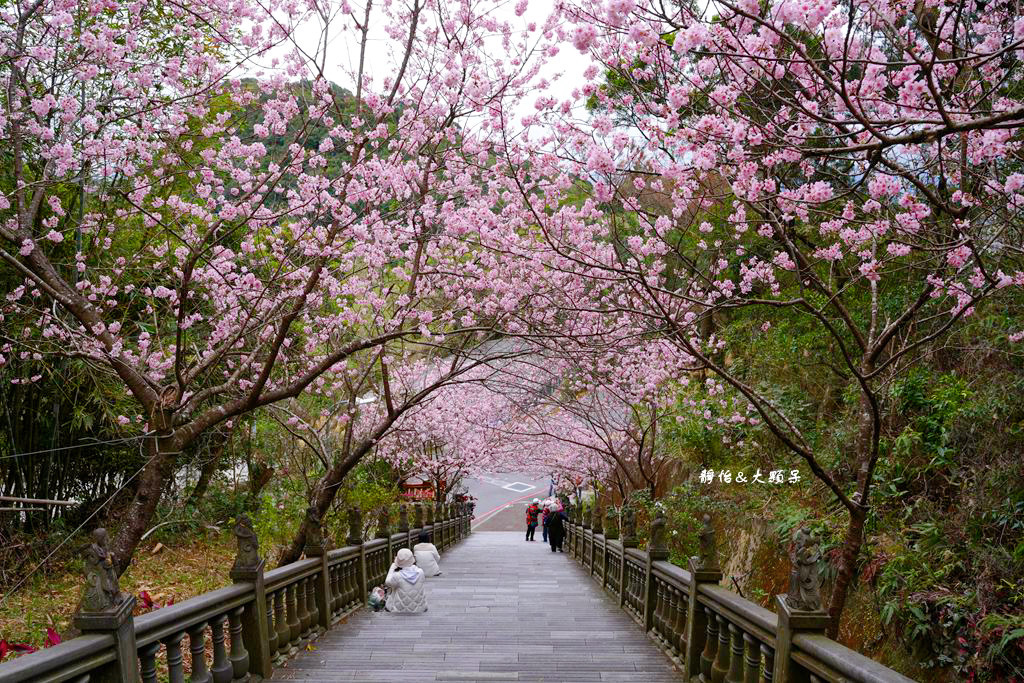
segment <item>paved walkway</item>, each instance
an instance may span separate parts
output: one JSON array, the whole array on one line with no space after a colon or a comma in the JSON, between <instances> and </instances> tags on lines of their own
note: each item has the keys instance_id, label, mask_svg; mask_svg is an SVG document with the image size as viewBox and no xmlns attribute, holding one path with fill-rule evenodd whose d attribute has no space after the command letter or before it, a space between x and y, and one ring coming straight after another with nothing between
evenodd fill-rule
<instances>
[{"instance_id":1,"label":"paved walkway","mask_svg":"<svg viewBox=\"0 0 1024 683\"><path fill-rule=\"evenodd\" d=\"M442 557L443 576L428 579L429 612L413 616L360 611L313 643L313 651L304 652L274 673L273 680L299 680L315 683L346 681L387 682L452 681L562 681L662 683L682 681L682 676L630 618L599 587L576 562L541 543L539 530L536 543L526 543L520 532L475 532Z\"/></svg>"}]
</instances>

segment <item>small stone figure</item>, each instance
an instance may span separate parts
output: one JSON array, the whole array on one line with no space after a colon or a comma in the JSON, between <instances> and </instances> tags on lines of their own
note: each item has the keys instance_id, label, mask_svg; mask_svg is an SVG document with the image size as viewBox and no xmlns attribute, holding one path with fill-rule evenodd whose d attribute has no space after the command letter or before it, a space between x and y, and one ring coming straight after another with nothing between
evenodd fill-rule
<instances>
[{"instance_id":1,"label":"small stone figure","mask_svg":"<svg viewBox=\"0 0 1024 683\"><path fill-rule=\"evenodd\" d=\"M346 541L349 545L359 545L363 543L362 532L362 518L360 510L355 507L348 508L348 521L349 529Z\"/></svg>"},{"instance_id":2,"label":"small stone figure","mask_svg":"<svg viewBox=\"0 0 1024 683\"><path fill-rule=\"evenodd\" d=\"M104 528L96 528L92 534L92 541L84 550L83 554L85 563L86 583L82 603L82 612L103 612L111 610L122 604L130 596L119 590L117 573L114 567L112 554L108 548L108 534Z\"/></svg>"},{"instance_id":3,"label":"small stone figure","mask_svg":"<svg viewBox=\"0 0 1024 683\"><path fill-rule=\"evenodd\" d=\"M398 529L400 533L407 533L409 530L409 517L407 504L403 503L399 505L399 525Z\"/></svg>"},{"instance_id":4,"label":"small stone figure","mask_svg":"<svg viewBox=\"0 0 1024 683\"><path fill-rule=\"evenodd\" d=\"M660 506L656 510L655 515L651 521L651 530L649 542L649 551L663 555L667 554L668 549L667 545L666 528L667 520L663 510Z\"/></svg>"},{"instance_id":5,"label":"small stone figure","mask_svg":"<svg viewBox=\"0 0 1024 683\"><path fill-rule=\"evenodd\" d=\"M613 540L618 539L619 535L616 510L614 506L610 506L606 509L604 524L604 531L606 538Z\"/></svg>"},{"instance_id":6,"label":"small stone figure","mask_svg":"<svg viewBox=\"0 0 1024 683\"><path fill-rule=\"evenodd\" d=\"M249 569L257 567L260 561L258 552L259 548L258 540L250 519L247 515L241 513L236 520L234 531L237 542L237 551L233 569Z\"/></svg>"},{"instance_id":7,"label":"small stone figure","mask_svg":"<svg viewBox=\"0 0 1024 683\"><path fill-rule=\"evenodd\" d=\"M383 506L380 510L378 518L377 529L377 538L390 538L390 512L387 506Z\"/></svg>"},{"instance_id":8,"label":"small stone figure","mask_svg":"<svg viewBox=\"0 0 1024 683\"><path fill-rule=\"evenodd\" d=\"M821 611L821 596L820 592L821 580L818 568L821 553L817 541L806 528L800 528L794 534L790 558L792 563L789 590L785 599L788 606L795 610L804 611Z\"/></svg>"},{"instance_id":9,"label":"small stone figure","mask_svg":"<svg viewBox=\"0 0 1024 683\"><path fill-rule=\"evenodd\" d=\"M321 517L317 512L315 507L309 506L306 512L307 526L306 547L314 549L322 549L324 545L323 533Z\"/></svg>"},{"instance_id":10,"label":"small stone figure","mask_svg":"<svg viewBox=\"0 0 1024 683\"><path fill-rule=\"evenodd\" d=\"M622 537L624 541L632 541L636 539L636 523L634 510L628 506L623 506L622 511Z\"/></svg>"},{"instance_id":11,"label":"small stone figure","mask_svg":"<svg viewBox=\"0 0 1024 683\"><path fill-rule=\"evenodd\" d=\"M718 570L718 562L715 538L715 531L709 515L705 514L703 517L703 527L699 535L699 549L698 564L699 568L707 570Z\"/></svg>"}]
</instances>

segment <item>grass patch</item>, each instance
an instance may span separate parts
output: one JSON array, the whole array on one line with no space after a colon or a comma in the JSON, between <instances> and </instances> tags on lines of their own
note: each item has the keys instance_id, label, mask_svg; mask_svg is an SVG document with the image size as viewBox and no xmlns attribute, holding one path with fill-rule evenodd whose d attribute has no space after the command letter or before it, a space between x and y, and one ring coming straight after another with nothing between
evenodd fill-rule
<instances>
[{"instance_id":1,"label":"grass patch","mask_svg":"<svg viewBox=\"0 0 1024 683\"><path fill-rule=\"evenodd\" d=\"M204 531L161 538L162 549L154 555L155 540L140 548L128 570L120 580L121 589L137 597L136 616L150 611L142 607L138 596L144 589L157 604L164 605L171 599L175 603L230 584L229 572L235 556L235 540L230 532ZM75 559L63 571L37 572L15 593L5 596L0 611L0 638L12 643L24 643L41 648L49 625L65 638L71 631L71 618L78 604L84 580L81 571L81 560Z\"/></svg>"}]
</instances>

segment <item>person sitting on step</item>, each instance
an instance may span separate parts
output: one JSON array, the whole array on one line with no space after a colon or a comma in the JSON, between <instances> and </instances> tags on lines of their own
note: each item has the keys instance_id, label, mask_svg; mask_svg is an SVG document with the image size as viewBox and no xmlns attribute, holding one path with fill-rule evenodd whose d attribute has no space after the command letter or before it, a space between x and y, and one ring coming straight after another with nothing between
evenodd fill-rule
<instances>
[{"instance_id":1,"label":"person sitting on step","mask_svg":"<svg viewBox=\"0 0 1024 683\"><path fill-rule=\"evenodd\" d=\"M430 536L426 531L419 533L418 542L413 548L416 564L424 573L428 577L440 575L443 574L439 567L440 554L434 544L430 542Z\"/></svg>"},{"instance_id":2,"label":"person sitting on step","mask_svg":"<svg viewBox=\"0 0 1024 683\"><path fill-rule=\"evenodd\" d=\"M389 589L385 607L388 612L401 613L417 613L427 611L427 600L424 588L425 580L423 570L415 565L414 553L406 547L398 551L385 579L385 586Z\"/></svg>"}]
</instances>

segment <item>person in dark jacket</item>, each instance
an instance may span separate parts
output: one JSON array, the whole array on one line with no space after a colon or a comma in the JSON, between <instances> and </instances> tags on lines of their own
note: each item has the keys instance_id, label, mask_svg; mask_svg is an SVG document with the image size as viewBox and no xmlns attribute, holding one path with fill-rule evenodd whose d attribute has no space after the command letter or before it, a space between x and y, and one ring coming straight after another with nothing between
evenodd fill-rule
<instances>
[{"instance_id":1,"label":"person in dark jacket","mask_svg":"<svg viewBox=\"0 0 1024 683\"><path fill-rule=\"evenodd\" d=\"M539 499L534 498L532 504L527 508L526 515L527 530L526 533L526 541L535 541L534 535L538 523L538 519L540 512Z\"/></svg>"},{"instance_id":2,"label":"person in dark jacket","mask_svg":"<svg viewBox=\"0 0 1024 683\"><path fill-rule=\"evenodd\" d=\"M543 532L543 543L549 543L548 534L548 527L549 517L551 513L552 501L549 499L544 502L541 519L541 524Z\"/></svg>"},{"instance_id":3,"label":"person in dark jacket","mask_svg":"<svg viewBox=\"0 0 1024 683\"><path fill-rule=\"evenodd\" d=\"M565 528L564 523L566 519L563 506L560 501L555 501L552 506L549 515L547 530L551 551L563 552L563 543L565 535Z\"/></svg>"}]
</instances>

